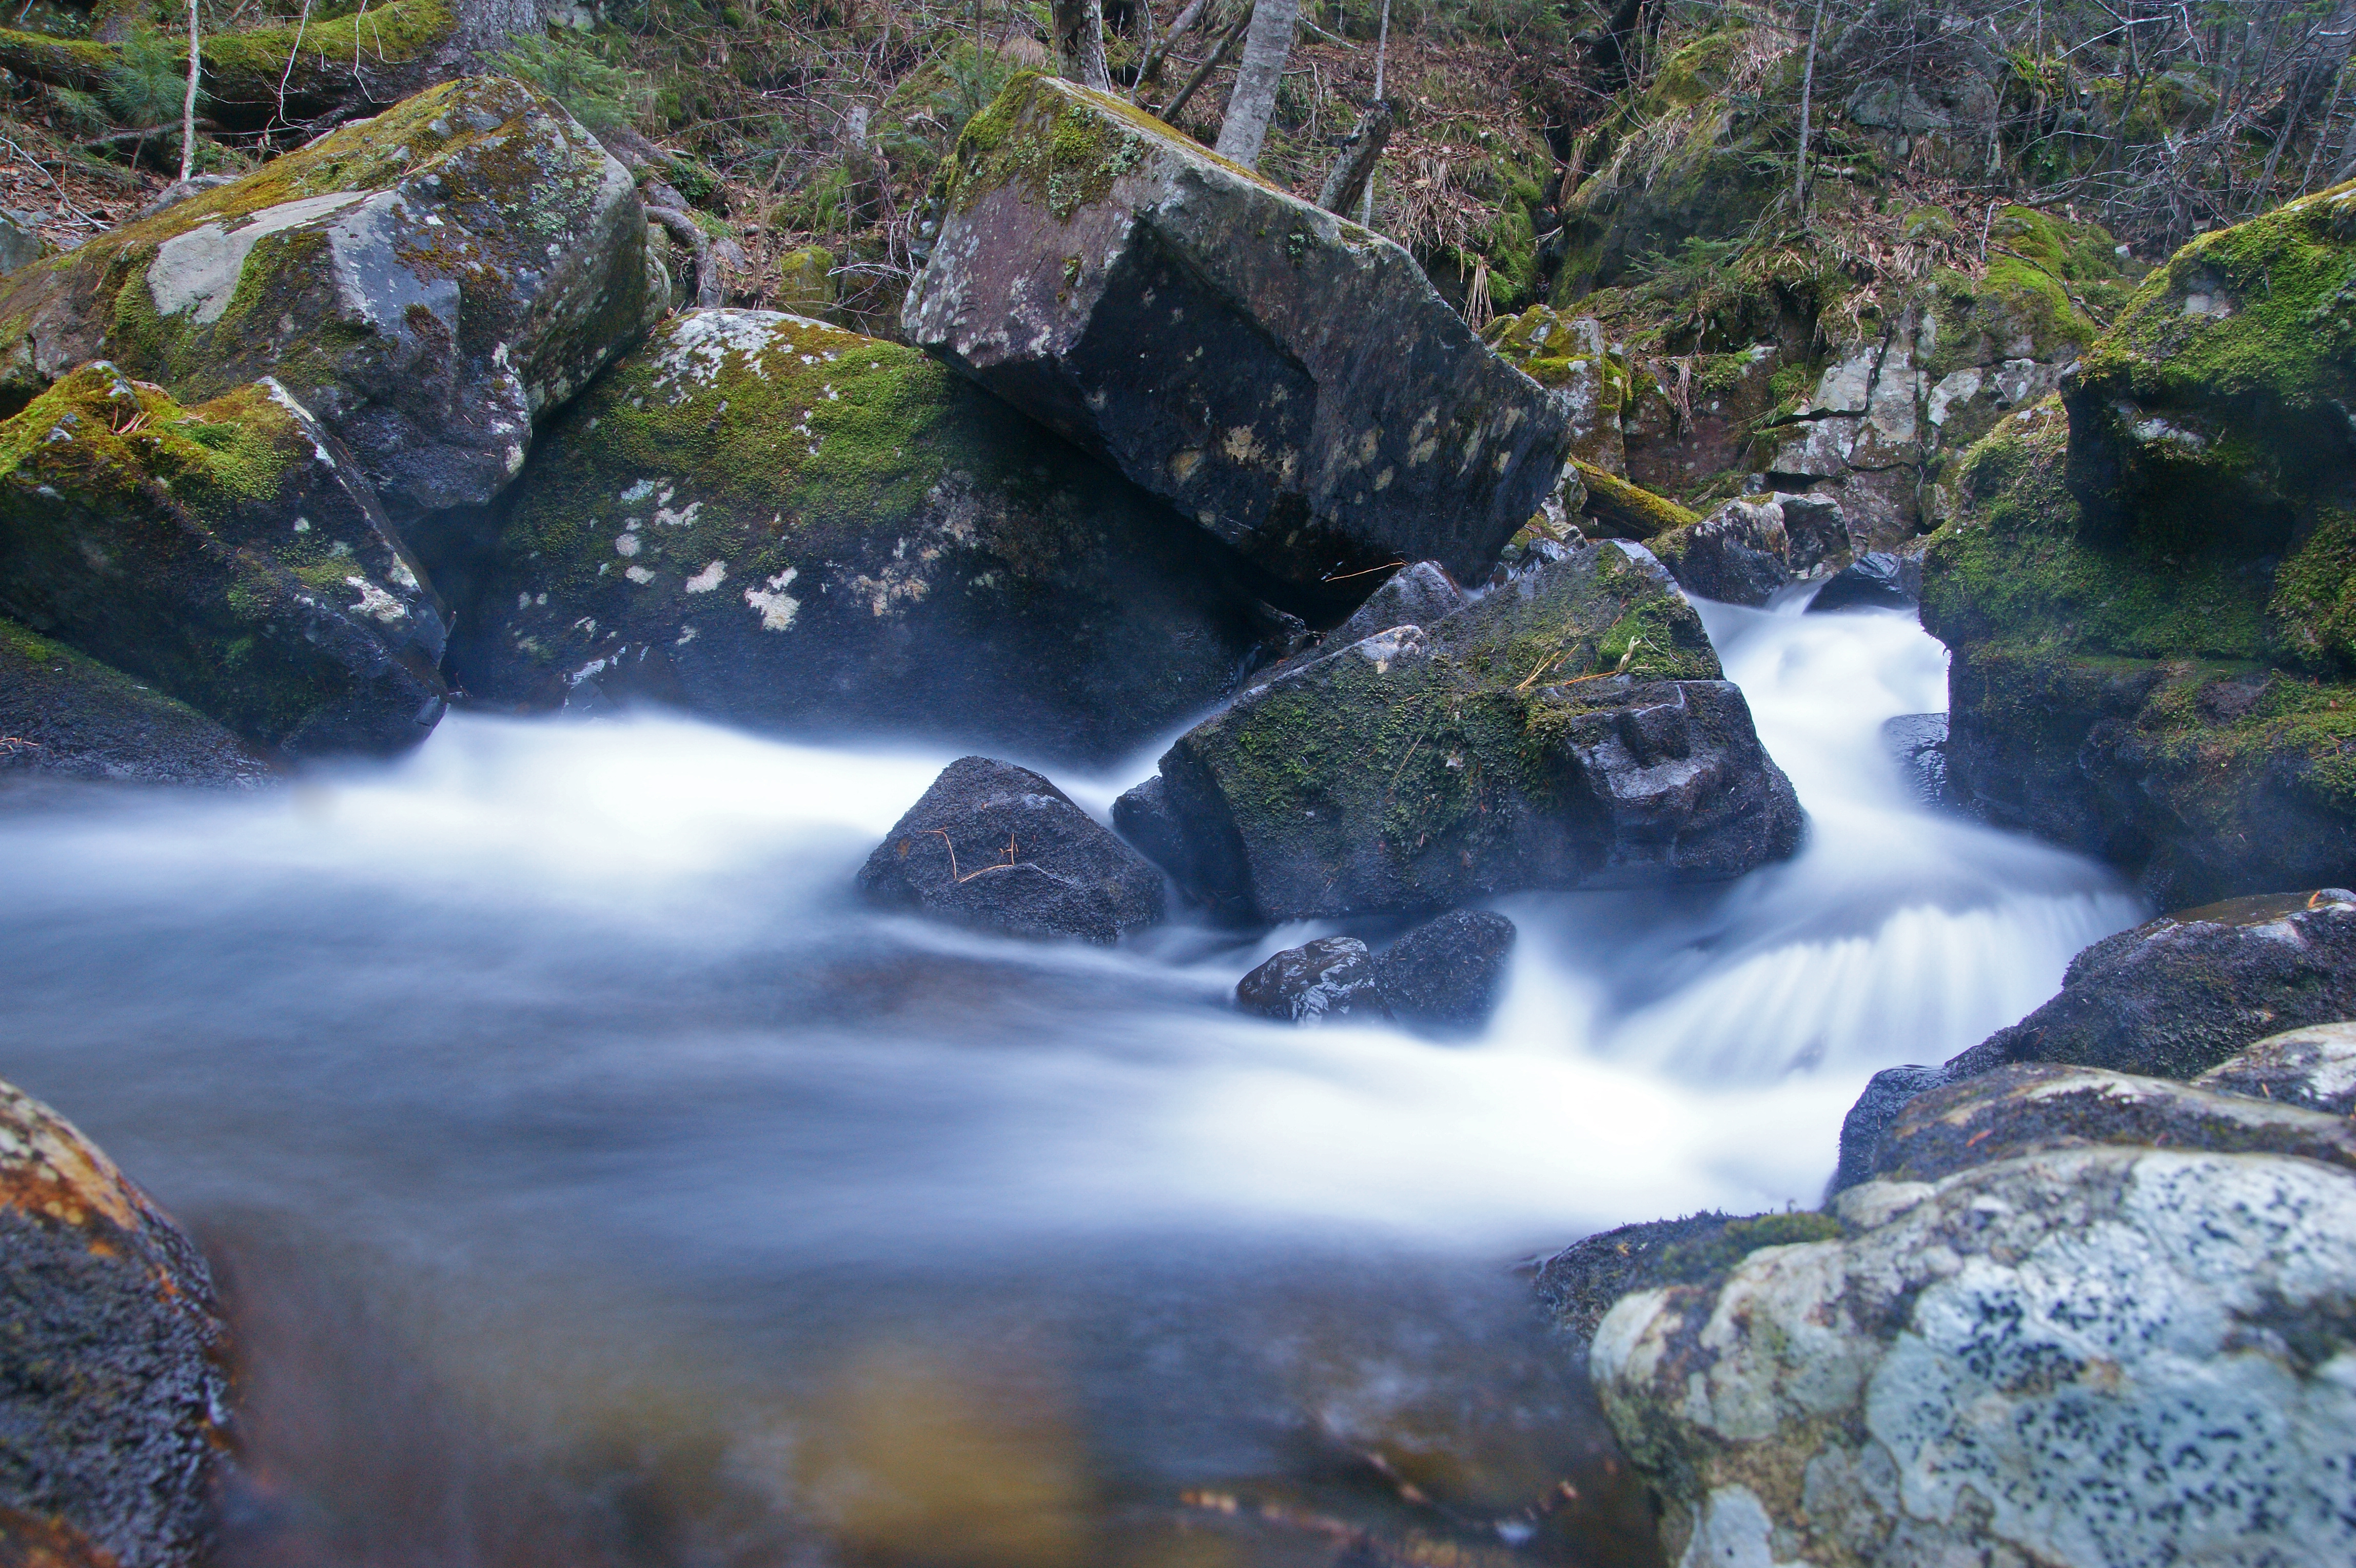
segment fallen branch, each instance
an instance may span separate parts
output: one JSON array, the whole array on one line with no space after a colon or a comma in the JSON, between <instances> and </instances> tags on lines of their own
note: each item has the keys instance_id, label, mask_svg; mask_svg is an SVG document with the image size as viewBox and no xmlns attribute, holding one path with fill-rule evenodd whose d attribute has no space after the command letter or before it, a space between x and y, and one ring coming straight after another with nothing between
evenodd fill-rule
<instances>
[{"instance_id":1,"label":"fallen branch","mask_svg":"<svg viewBox=\"0 0 2356 1568\"><path fill-rule=\"evenodd\" d=\"M1248 29L1255 9L1254 5L1247 5L1240 16L1223 37L1210 57L1203 62L1167 104L1153 113L1164 122L1173 122L1194 96L1231 56L1242 42Z\"/></svg>"},{"instance_id":2,"label":"fallen branch","mask_svg":"<svg viewBox=\"0 0 2356 1568\"><path fill-rule=\"evenodd\" d=\"M673 237L688 246L693 254L697 275L694 303L697 308L714 308L722 303L720 283L709 238L686 212L675 208L649 206L645 209L647 217L665 229Z\"/></svg>"},{"instance_id":3,"label":"fallen branch","mask_svg":"<svg viewBox=\"0 0 2356 1568\"><path fill-rule=\"evenodd\" d=\"M1367 107L1342 144L1336 159L1322 187L1316 202L1323 209L1346 216L1363 191L1398 122L1395 108L1390 100L1380 100Z\"/></svg>"}]
</instances>

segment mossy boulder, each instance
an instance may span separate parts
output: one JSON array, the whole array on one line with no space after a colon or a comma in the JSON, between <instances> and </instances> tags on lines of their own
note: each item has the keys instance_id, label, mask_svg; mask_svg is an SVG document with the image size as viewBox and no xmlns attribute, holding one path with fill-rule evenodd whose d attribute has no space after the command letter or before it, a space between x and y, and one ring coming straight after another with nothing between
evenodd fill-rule
<instances>
[{"instance_id":1,"label":"mossy boulder","mask_svg":"<svg viewBox=\"0 0 2356 1568\"><path fill-rule=\"evenodd\" d=\"M1759 745L1743 696L1722 674L1698 618L1642 548L1609 542L1566 552L1427 628L1398 626L1283 674L1183 736L1162 758L1150 815L1176 823L1183 844L1171 868L1233 918L1267 920L1451 908L1518 889L1664 884L1732 877L1793 853L1802 819L1790 785Z\"/></svg>"},{"instance_id":2,"label":"mossy boulder","mask_svg":"<svg viewBox=\"0 0 2356 1568\"><path fill-rule=\"evenodd\" d=\"M2356 184L2346 185L2194 240L2144 282L2113 328L2091 350L2065 397L2071 421L2070 482L2089 526L2111 537L2206 554L2285 557L2286 593L2273 609L2287 652L2319 668L2356 669L2356 614L2340 586L2350 567L2350 508L2356 499L2356 446L2351 446L2349 409L2356 406ZM2331 555L2329 564L2297 559L2320 545Z\"/></svg>"},{"instance_id":3,"label":"mossy boulder","mask_svg":"<svg viewBox=\"0 0 2356 1568\"><path fill-rule=\"evenodd\" d=\"M184 1568L215 1560L217 1487L229 1447L230 1363L228 1337L204 1259L173 1220L60 1115L8 1084L0 1084L0 1337L6 1344L6 1376L0 1379L0 1557L12 1563Z\"/></svg>"},{"instance_id":4,"label":"mossy boulder","mask_svg":"<svg viewBox=\"0 0 2356 1568\"><path fill-rule=\"evenodd\" d=\"M101 361L71 373L0 425L0 611L184 701L254 746L287 755L395 752L422 740L440 716L445 693L437 671L447 624L443 607L391 532L353 462L282 386L267 380L190 407Z\"/></svg>"},{"instance_id":5,"label":"mossy boulder","mask_svg":"<svg viewBox=\"0 0 2356 1568\"><path fill-rule=\"evenodd\" d=\"M1483 330L1483 339L1501 357L1547 389L1562 407L1566 417L1566 450L1576 459L1615 475L1624 473L1626 461L1621 415L1629 394L1629 375L1625 357L1609 354L1601 323L1591 317L1565 317L1543 305L1535 305L1517 316L1499 316Z\"/></svg>"},{"instance_id":6,"label":"mossy boulder","mask_svg":"<svg viewBox=\"0 0 2356 1568\"><path fill-rule=\"evenodd\" d=\"M2284 556L2233 527L2187 535L2169 503L2158 503L2149 525L2089 519L2067 478L2076 465L2077 428L2051 400L2008 417L1964 457L1952 486L1955 512L1924 553L1923 622L1952 650L1950 778L1960 797L1990 819L2112 860L2140 875L2152 897L2181 905L2276 888L2356 882L2356 696L2333 629L2356 564L2356 513L2319 504Z\"/></svg>"},{"instance_id":7,"label":"mossy boulder","mask_svg":"<svg viewBox=\"0 0 2356 1568\"><path fill-rule=\"evenodd\" d=\"M968 125L942 177L943 228L903 313L911 339L1115 467L1269 571L1306 586L1400 560L1436 559L1461 580L1477 580L1556 484L1566 419L1544 390L1486 349L1398 244L1286 194L1119 100L1049 78L1023 75Z\"/></svg>"},{"instance_id":8,"label":"mossy boulder","mask_svg":"<svg viewBox=\"0 0 2356 1568\"><path fill-rule=\"evenodd\" d=\"M571 395L669 305L669 286L648 250L643 209L627 172L554 102L506 78L468 78L430 89L375 119L348 125L229 185L208 190L11 275L0 286L0 403L13 408L75 365L102 356L185 401L199 401L273 375L346 444L395 519L491 499L519 472L538 417Z\"/></svg>"},{"instance_id":9,"label":"mossy boulder","mask_svg":"<svg viewBox=\"0 0 2356 1568\"><path fill-rule=\"evenodd\" d=\"M65 646L0 618L0 776L47 777L124 782L252 786L272 777L269 763L221 725L157 691Z\"/></svg>"},{"instance_id":10,"label":"mossy boulder","mask_svg":"<svg viewBox=\"0 0 2356 1568\"><path fill-rule=\"evenodd\" d=\"M1265 612L1233 575L1237 564L1215 542L1098 464L916 350L782 313L716 309L678 315L605 374L543 436L453 653L457 678L477 699L530 709L650 696L716 716L808 734L890 730L966 741L1019 744L1031 755L1105 759L1223 697L1257 648Z\"/></svg>"}]
</instances>

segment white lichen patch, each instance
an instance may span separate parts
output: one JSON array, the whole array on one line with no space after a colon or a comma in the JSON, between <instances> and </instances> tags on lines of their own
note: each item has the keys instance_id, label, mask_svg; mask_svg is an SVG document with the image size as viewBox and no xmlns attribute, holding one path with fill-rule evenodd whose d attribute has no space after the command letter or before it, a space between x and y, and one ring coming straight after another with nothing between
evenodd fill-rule
<instances>
[{"instance_id":1,"label":"white lichen patch","mask_svg":"<svg viewBox=\"0 0 2356 1568\"><path fill-rule=\"evenodd\" d=\"M245 263L255 244L266 236L327 218L365 199L366 191L339 191L284 202L259 210L233 227L209 221L163 242L146 272L147 285L156 310L166 317L192 310L195 321L207 324L221 317L234 295Z\"/></svg>"},{"instance_id":2,"label":"white lichen patch","mask_svg":"<svg viewBox=\"0 0 2356 1568\"><path fill-rule=\"evenodd\" d=\"M635 584L642 585L652 583L656 579L657 574L648 568L638 565L632 565L625 569L625 577Z\"/></svg>"},{"instance_id":3,"label":"white lichen patch","mask_svg":"<svg viewBox=\"0 0 2356 1568\"><path fill-rule=\"evenodd\" d=\"M367 616L387 626L407 619L409 612L405 605L396 596L360 575L347 575L344 581L359 594L358 601L348 607L350 612Z\"/></svg>"},{"instance_id":4,"label":"white lichen patch","mask_svg":"<svg viewBox=\"0 0 2356 1568\"><path fill-rule=\"evenodd\" d=\"M788 567L766 580L765 585L744 589L744 601L759 615L763 630L780 632L791 629L799 608L799 601L784 591L798 576L798 568Z\"/></svg>"},{"instance_id":5,"label":"white lichen patch","mask_svg":"<svg viewBox=\"0 0 2356 1568\"><path fill-rule=\"evenodd\" d=\"M726 579L727 568L724 560L714 559L701 570L686 579L683 586L685 592L691 595L705 594L714 591Z\"/></svg>"}]
</instances>

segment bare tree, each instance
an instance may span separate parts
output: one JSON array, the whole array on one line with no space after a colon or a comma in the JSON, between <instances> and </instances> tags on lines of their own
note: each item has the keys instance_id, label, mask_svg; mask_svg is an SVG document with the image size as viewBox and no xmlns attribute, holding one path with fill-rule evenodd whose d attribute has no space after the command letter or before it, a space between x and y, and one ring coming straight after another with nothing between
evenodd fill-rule
<instances>
[{"instance_id":1,"label":"bare tree","mask_svg":"<svg viewBox=\"0 0 2356 1568\"><path fill-rule=\"evenodd\" d=\"M1104 18L1101 0L1052 0L1051 8L1060 69L1066 78L1096 91L1109 91L1112 85L1103 42Z\"/></svg>"},{"instance_id":2,"label":"bare tree","mask_svg":"<svg viewBox=\"0 0 2356 1568\"><path fill-rule=\"evenodd\" d=\"M1274 107L1278 89L1298 27L1300 0L1258 0L1244 46L1240 66L1215 150L1220 155L1248 167L1257 167Z\"/></svg>"},{"instance_id":3,"label":"bare tree","mask_svg":"<svg viewBox=\"0 0 2356 1568\"><path fill-rule=\"evenodd\" d=\"M187 81L183 105L181 161L177 183L185 185L194 175L196 142L195 110L198 93L201 64L201 42L198 0L187 0L188 38Z\"/></svg>"}]
</instances>

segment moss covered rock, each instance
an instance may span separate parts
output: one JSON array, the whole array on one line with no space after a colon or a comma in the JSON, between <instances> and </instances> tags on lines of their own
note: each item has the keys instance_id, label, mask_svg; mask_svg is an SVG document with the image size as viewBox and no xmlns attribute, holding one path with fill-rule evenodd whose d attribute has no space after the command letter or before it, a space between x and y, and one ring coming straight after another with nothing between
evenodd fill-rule
<instances>
[{"instance_id":1,"label":"moss covered rock","mask_svg":"<svg viewBox=\"0 0 2356 1568\"><path fill-rule=\"evenodd\" d=\"M434 509L489 500L519 472L537 416L571 395L669 304L668 285L648 252L643 209L627 172L561 108L514 81L477 77L434 87L375 119L348 125L242 179L202 193L9 276L0 290L0 396L13 408L71 367L102 355L188 402L273 375L344 441L397 521Z\"/></svg>"},{"instance_id":2,"label":"moss covered rock","mask_svg":"<svg viewBox=\"0 0 2356 1568\"><path fill-rule=\"evenodd\" d=\"M1152 816L1175 821L1184 845L1172 868L1232 915L1265 920L1445 908L1517 889L1648 885L1730 877L1793 852L1802 821L1791 787L1760 746L1741 693L1725 681L1698 618L1643 550L1610 542L1568 552L1427 628L1397 627L1290 671L1187 733L1162 758Z\"/></svg>"},{"instance_id":3,"label":"moss covered rock","mask_svg":"<svg viewBox=\"0 0 2356 1568\"><path fill-rule=\"evenodd\" d=\"M130 782L251 786L272 776L267 762L222 726L153 688L11 621L0 619L0 774Z\"/></svg>"},{"instance_id":4,"label":"moss covered rock","mask_svg":"<svg viewBox=\"0 0 2356 1568\"><path fill-rule=\"evenodd\" d=\"M782 313L716 309L679 315L601 378L544 436L453 656L458 678L476 697L530 708L647 694L701 712L807 733L847 733L880 725L905 733L1020 745L1033 755L1105 758L1223 697L1258 644L1262 610L1229 574L1236 564L1216 543L1103 467L917 351Z\"/></svg>"},{"instance_id":5,"label":"moss covered rock","mask_svg":"<svg viewBox=\"0 0 2356 1568\"><path fill-rule=\"evenodd\" d=\"M5 1337L7 1375L0 1380L0 1555L12 1563L112 1564L115 1568L187 1568L214 1560L217 1486L228 1445L230 1374L227 1336L205 1262L186 1235L93 1144L57 1113L8 1084L0 1084L0 1337Z\"/></svg>"},{"instance_id":6,"label":"moss covered rock","mask_svg":"<svg viewBox=\"0 0 2356 1568\"><path fill-rule=\"evenodd\" d=\"M0 425L0 610L183 701L257 746L294 755L398 751L423 738L443 711L444 609L391 531L352 461L281 385L266 380L190 408L99 361L68 376Z\"/></svg>"},{"instance_id":7,"label":"moss covered rock","mask_svg":"<svg viewBox=\"0 0 2356 1568\"><path fill-rule=\"evenodd\" d=\"M1118 100L1044 77L1023 75L966 128L945 176L943 229L903 314L910 338L1118 468L1269 570L1305 585L1401 560L1435 559L1462 579L1476 580L1555 486L1565 418L1543 390L1486 349L1397 244L1286 194Z\"/></svg>"}]
</instances>

